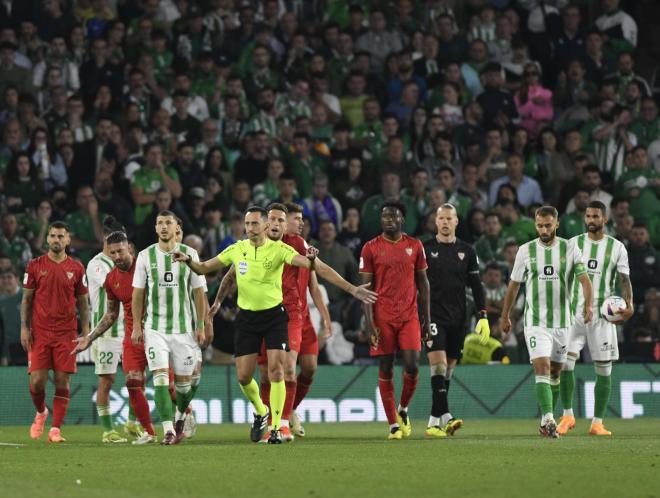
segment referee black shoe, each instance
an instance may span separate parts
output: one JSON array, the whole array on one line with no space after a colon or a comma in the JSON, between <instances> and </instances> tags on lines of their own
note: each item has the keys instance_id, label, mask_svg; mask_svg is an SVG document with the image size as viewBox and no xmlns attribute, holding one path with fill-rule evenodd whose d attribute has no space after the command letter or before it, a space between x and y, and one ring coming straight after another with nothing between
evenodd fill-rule
<instances>
[{"instance_id":1,"label":"referee black shoe","mask_svg":"<svg viewBox=\"0 0 660 498\"><path fill-rule=\"evenodd\" d=\"M279 429L274 429L270 431L270 436L268 439L268 444L282 444L282 439L281 434Z\"/></svg>"},{"instance_id":2,"label":"referee black shoe","mask_svg":"<svg viewBox=\"0 0 660 498\"><path fill-rule=\"evenodd\" d=\"M255 413L253 422L250 433L251 441L256 443L259 442L268 429L268 425L269 411L268 411L262 416Z\"/></svg>"}]
</instances>

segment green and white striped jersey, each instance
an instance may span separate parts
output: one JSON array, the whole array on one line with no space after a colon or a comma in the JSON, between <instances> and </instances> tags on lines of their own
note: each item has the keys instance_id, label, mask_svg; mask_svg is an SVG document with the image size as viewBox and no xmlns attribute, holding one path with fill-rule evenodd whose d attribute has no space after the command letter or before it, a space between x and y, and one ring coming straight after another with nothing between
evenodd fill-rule
<instances>
[{"instance_id":1,"label":"green and white striped jersey","mask_svg":"<svg viewBox=\"0 0 660 498\"><path fill-rule=\"evenodd\" d=\"M556 237L552 245L548 246L543 245L538 238L523 245L518 250L511 276L511 280L526 284L525 296L524 327L536 326L546 328L568 328L572 322L572 316L570 308L570 292L573 280L578 276L585 273L582 255L574 241Z\"/></svg>"},{"instance_id":2,"label":"green and white striped jersey","mask_svg":"<svg viewBox=\"0 0 660 498\"><path fill-rule=\"evenodd\" d=\"M586 233L572 238L570 242L574 242L583 255L586 270L593 287L593 309L596 314L604 300L612 294L615 287L615 280L617 273L629 275L628 253L623 243L608 235L597 241L591 240ZM581 313L584 305L584 298L578 282L573 282L571 305L574 314Z\"/></svg>"},{"instance_id":3,"label":"green and white striped jersey","mask_svg":"<svg viewBox=\"0 0 660 498\"><path fill-rule=\"evenodd\" d=\"M138 256L133 281L133 287L146 289L145 315L143 324L144 328L166 334L180 334L191 333L194 329L196 314L195 306L192 297L192 290L205 287L205 279L191 271L186 265L173 261L171 254L160 249L157 242L141 251ZM185 254L189 254L195 261L200 261L197 252L190 247L180 243L175 249Z\"/></svg>"},{"instance_id":4,"label":"green and white striped jersey","mask_svg":"<svg viewBox=\"0 0 660 498\"><path fill-rule=\"evenodd\" d=\"M112 260L101 252L89 261L86 270L90 303L90 319L91 331L95 328L101 320L107 310L107 295L103 286L107 275L114 267ZM120 338L124 338L124 320L123 307L120 302L120 311L117 319L110 329L105 332L99 339Z\"/></svg>"}]
</instances>

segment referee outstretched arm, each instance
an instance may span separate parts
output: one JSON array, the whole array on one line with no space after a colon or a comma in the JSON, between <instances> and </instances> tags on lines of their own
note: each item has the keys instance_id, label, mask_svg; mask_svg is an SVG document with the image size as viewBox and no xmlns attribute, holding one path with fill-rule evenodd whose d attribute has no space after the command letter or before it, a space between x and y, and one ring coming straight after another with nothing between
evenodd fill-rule
<instances>
[{"instance_id":1,"label":"referee outstretched arm","mask_svg":"<svg viewBox=\"0 0 660 498\"><path fill-rule=\"evenodd\" d=\"M364 284L359 286L355 286L341 277L336 271L316 257L317 249L309 248L307 256L295 255L291 261L291 265L315 271L323 278L332 284L355 297L357 299L365 303L375 303L377 298L377 294L367 288L371 284ZM194 261L190 256L179 252L172 252L173 261L179 261L189 266L192 271L198 274L205 274L220 271L226 266L216 257L203 262Z\"/></svg>"}]
</instances>

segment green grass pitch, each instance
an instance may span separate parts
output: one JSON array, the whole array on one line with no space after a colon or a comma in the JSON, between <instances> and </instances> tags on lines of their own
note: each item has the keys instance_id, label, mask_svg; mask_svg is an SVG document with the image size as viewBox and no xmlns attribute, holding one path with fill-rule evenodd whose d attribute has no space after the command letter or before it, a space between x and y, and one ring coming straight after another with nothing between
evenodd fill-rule
<instances>
[{"instance_id":1,"label":"green grass pitch","mask_svg":"<svg viewBox=\"0 0 660 498\"><path fill-rule=\"evenodd\" d=\"M180 497L227 496L276 497L459 497L626 497L660 497L660 419L607 420L607 426L615 435L611 438L595 438L587 434L588 420L579 420L577 428L560 440L544 439L536 435L538 420L467 420L465 426L455 437L444 440L423 440L424 421L414 421L412 438L400 441L386 441L387 425L380 423L306 424L307 436L292 443L274 446L250 443L247 425L200 426L195 437L174 447L117 445L112 446L100 444L100 428L92 426L65 426L62 433L69 441L60 445L53 445L29 439L27 427L0 427L0 488L2 496L11 497Z\"/></svg>"}]
</instances>

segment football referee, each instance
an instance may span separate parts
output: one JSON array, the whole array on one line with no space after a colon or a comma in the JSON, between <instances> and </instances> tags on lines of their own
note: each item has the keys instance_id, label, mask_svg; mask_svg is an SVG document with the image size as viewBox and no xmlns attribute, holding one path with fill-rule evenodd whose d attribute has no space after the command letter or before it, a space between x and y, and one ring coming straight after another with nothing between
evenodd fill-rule
<instances>
[{"instance_id":1,"label":"football referee","mask_svg":"<svg viewBox=\"0 0 660 498\"><path fill-rule=\"evenodd\" d=\"M448 408L448 394L449 384L454 368L461 357L465 338L466 306L466 285L471 287L475 303L479 312L479 318L475 332L481 336L484 342L489 338L490 332L485 309L485 295L479 273L479 268L476 253L472 246L456 237L456 230L458 219L455 207L451 204L445 203L438 208L436 215L437 236L424 244L428 267L427 273L430 286L431 328L430 337L426 344L431 373L432 399L432 407L427 429L425 433L426 437L444 437L454 434L463 424L462 420L453 418Z\"/></svg>"},{"instance_id":2,"label":"football referee","mask_svg":"<svg viewBox=\"0 0 660 498\"><path fill-rule=\"evenodd\" d=\"M268 424L268 409L260 399L258 385L253 377L262 342L266 345L270 384L270 405L272 412L272 428L268 444L278 444L282 442L279 427L285 399L285 384L283 378L283 369L288 348L288 317L282 302L282 276L285 263L295 266L314 270L322 277L365 303L374 303L377 294L367 289L367 285L356 287L343 279L331 268L316 258L316 250L311 247L306 256L299 255L295 249L281 241L274 241L267 237L267 210L255 206L248 208L245 217L245 227L248 239L239 241L227 248L216 257L204 262L193 261L188 255L178 252L173 253L173 259L188 265L196 274L204 274L218 271L233 264L236 269L239 313L236 320L235 351L237 376L241 389L256 410L251 431L251 441L258 442L266 432Z\"/></svg>"}]
</instances>

